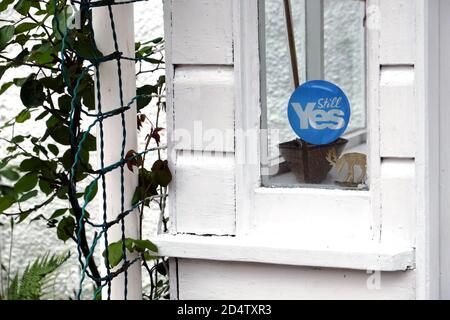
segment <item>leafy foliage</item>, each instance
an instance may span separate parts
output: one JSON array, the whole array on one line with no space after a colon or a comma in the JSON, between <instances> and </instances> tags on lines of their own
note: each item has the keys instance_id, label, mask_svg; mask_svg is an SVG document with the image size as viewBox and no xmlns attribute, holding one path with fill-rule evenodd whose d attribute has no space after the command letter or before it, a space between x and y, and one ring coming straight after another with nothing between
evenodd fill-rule
<instances>
[{"instance_id":1,"label":"leafy foliage","mask_svg":"<svg viewBox=\"0 0 450 320\"><path fill-rule=\"evenodd\" d=\"M50 277L63 263L67 261L70 256L70 253L66 253L61 255L54 255L50 256L49 253L37 258L33 263L27 266L22 275L17 272L10 283L7 299L10 300L40 300L46 294L45 287L48 284Z\"/></svg>"},{"instance_id":2,"label":"leafy foliage","mask_svg":"<svg viewBox=\"0 0 450 320\"><path fill-rule=\"evenodd\" d=\"M157 247L153 243L148 240L137 240L129 238L126 238L124 244L126 249L130 252L138 252L142 254L146 260L150 260L155 258L154 253L155 255L158 251ZM108 259L109 263L112 268L117 266L123 259L123 245L121 240L116 242L112 243L108 246ZM106 257L106 249L103 253L103 257Z\"/></svg>"},{"instance_id":3,"label":"leafy foliage","mask_svg":"<svg viewBox=\"0 0 450 320\"><path fill-rule=\"evenodd\" d=\"M81 29L69 29L67 25L69 1L2 0L0 4L0 12L13 8L20 17L7 20L0 29L0 95L15 87L19 88L21 103L17 103L17 115L0 125L0 131L8 133L1 140L8 154L0 160L0 214L15 217L18 223L45 219L49 228L54 228L59 239L63 241L73 240L80 243L83 255L87 256L88 250L86 230L77 226L81 218L77 198L90 202L96 197L97 186L88 194L87 189L71 195L69 173L75 158L75 150L70 145L70 135L78 146L85 133L87 137L79 154L81 163L75 169L76 181L91 184L95 173L91 162L94 157L90 154L96 151L96 137L86 132L82 122L82 114L95 110L94 70L83 73L87 65L91 64L94 58L102 57L103 53L92 47L93 36L87 22L91 12L84 12L81 16ZM152 127L146 136L146 149L153 143L159 147L161 140L159 118L160 113L165 111L164 91L165 87L165 76L160 76L155 83L143 85L137 89L137 128L142 131L145 121ZM141 217L145 207L155 203L163 209L164 197L148 199L147 197L163 193L171 179L170 170L158 151L158 158L150 171L145 168L145 155L126 164L130 171L136 167L139 173L139 186L136 191L135 204L140 204ZM137 76L163 69L164 62L161 52L165 43L161 37L149 41L136 43ZM55 210L50 216L43 215L41 210L55 199L65 200L69 204ZM43 123L44 131L30 130L28 135L19 135L15 129L19 125L30 126L31 122ZM152 122L145 114L145 109L152 101L157 109L157 118ZM28 67L21 77L5 80L12 70L21 67ZM139 251L139 240L132 240L134 245L128 249L137 250L144 258L148 256L148 251ZM96 263L90 257L89 269L94 276L99 276ZM64 31L67 36L62 53ZM127 154L136 155L135 151L130 150ZM168 220L163 220L165 229ZM72 115L73 126L69 126ZM79 230L79 239L75 239Z\"/></svg>"}]
</instances>

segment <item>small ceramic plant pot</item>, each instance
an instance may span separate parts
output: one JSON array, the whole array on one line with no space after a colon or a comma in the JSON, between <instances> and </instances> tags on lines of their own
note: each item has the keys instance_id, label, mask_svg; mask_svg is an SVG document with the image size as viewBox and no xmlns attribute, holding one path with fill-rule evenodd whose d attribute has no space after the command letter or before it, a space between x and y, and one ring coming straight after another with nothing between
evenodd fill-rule
<instances>
[{"instance_id":1,"label":"small ceramic plant pot","mask_svg":"<svg viewBox=\"0 0 450 320\"><path fill-rule=\"evenodd\" d=\"M331 163L326 158L328 153L333 149L335 150L335 155L339 158L348 142L348 140L340 138L332 143L325 145L313 145L298 139L279 144L279 149L281 154L286 161L289 168L294 174L298 182L305 183L319 184L324 181L332 168Z\"/></svg>"}]
</instances>

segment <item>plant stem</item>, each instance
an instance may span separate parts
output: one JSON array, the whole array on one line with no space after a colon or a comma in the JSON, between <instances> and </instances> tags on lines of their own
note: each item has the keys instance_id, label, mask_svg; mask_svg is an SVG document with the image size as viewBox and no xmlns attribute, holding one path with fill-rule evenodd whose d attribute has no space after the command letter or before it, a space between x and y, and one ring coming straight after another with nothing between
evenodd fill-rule
<instances>
[{"instance_id":1,"label":"plant stem","mask_svg":"<svg viewBox=\"0 0 450 320\"><path fill-rule=\"evenodd\" d=\"M10 240L10 244L8 262L7 279L7 283L6 290L9 291L10 281L11 275L10 277L11 267L12 254L14 237L13 238L14 230L14 223L11 217L10 227L11 226ZM7 295L8 297L8 293L7 291Z\"/></svg>"}]
</instances>

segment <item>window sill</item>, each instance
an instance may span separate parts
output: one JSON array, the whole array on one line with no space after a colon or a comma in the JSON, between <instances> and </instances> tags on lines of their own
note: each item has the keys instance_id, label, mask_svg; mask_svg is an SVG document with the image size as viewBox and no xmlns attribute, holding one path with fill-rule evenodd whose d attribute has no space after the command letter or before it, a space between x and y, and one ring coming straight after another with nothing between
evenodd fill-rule
<instances>
[{"instance_id":1,"label":"window sill","mask_svg":"<svg viewBox=\"0 0 450 320\"><path fill-rule=\"evenodd\" d=\"M151 240L158 246L161 256L196 259L242 262L266 263L271 264L348 269L382 271L402 271L414 268L415 253L414 248L408 248L382 245L374 243L361 243L356 241L343 245L312 244L312 242L298 241L293 242L281 241L277 243L261 237L230 237L183 235L175 235L163 234Z\"/></svg>"},{"instance_id":2,"label":"window sill","mask_svg":"<svg viewBox=\"0 0 450 320\"><path fill-rule=\"evenodd\" d=\"M332 189L355 190L367 190L368 188L365 184L357 187L346 187L338 186L334 181L343 181L347 172L338 173L335 168L332 168L326 179L319 184L307 184L298 182L293 172L288 167L284 159L280 155L280 157L269 170L270 174L266 176L263 176L263 186L271 188L315 188ZM345 149L341 154L352 153L359 153L368 154L367 145L365 137L365 131L359 130L344 137L349 141ZM355 176L357 177L361 175L361 169L357 165L355 168Z\"/></svg>"}]
</instances>

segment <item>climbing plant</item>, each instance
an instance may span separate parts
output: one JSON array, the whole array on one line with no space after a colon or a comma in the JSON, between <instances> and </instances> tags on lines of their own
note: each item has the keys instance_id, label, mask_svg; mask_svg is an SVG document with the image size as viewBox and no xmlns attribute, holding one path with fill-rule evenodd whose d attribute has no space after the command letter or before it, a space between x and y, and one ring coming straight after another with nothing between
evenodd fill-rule
<instances>
[{"instance_id":1,"label":"climbing plant","mask_svg":"<svg viewBox=\"0 0 450 320\"><path fill-rule=\"evenodd\" d=\"M150 128L145 137L145 151L125 150L124 155L117 165L122 170L139 170L139 187L134 191L133 208L138 209L142 220L145 208L155 203L162 213L161 220L163 229L167 230L167 219L164 215L167 187L171 180L170 170L162 155L160 116L165 110L165 77L160 75L155 83L148 83L138 88L133 101L123 103L122 109L110 114L100 113L95 107L96 71L100 63L110 60L121 60L120 52L102 53L96 48L92 27L92 8L89 1L80 1L81 11L79 28L69 28L69 2L64 0L1 0L0 13L10 9L13 13L3 20L0 29L0 96L15 87L20 89L20 101L15 102L16 116L0 124L0 139L7 154L0 161L0 214L15 218L16 222L44 220L48 228L53 228L61 241L75 241L79 250L79 259L82 269L93 281L97 289L95 298L99 297L102 288L110 285L111 281L119 272L109 272L126 258L126 252L139 252L144 268L149 272L150 290L143 296L152 299L167 296L167 260L154 257L156 247L148 240L124 238L117 243L107 243L103 256L109 275L102 277L99 267L100 261L92 254L96 246L89 243L88 226L98 226L104 234L113 222L105 221L96 225L90 217L87 206L97 195L98 181L107 168L95 169L93 153L97 151L97 138L90 132L91 126L85 125L83 116L95 115L100 122L106 117L122 115L135 101L138 114L136 121L138 131ZM143 42L137 42L135 58L138 76L160 71L164 65L162 53L164 42L161 37ZM42 209L60 198L66 204L49 215L44 214ZM22 75L8 81L2 81L13 68L15 75ZM149 164L147 155L154 150L156 160ZM19 126L26 126L28 134L17 134ZM121 212L115 223L119 223L127 213ZM149 116L148 108L155 108L154 117ZM115 1L107 1L104 5L110 8ZM126 272L128 264L124 263L120 272ZM99 234L94 230L94 242Z\"/></svg>"}]
</instances>

